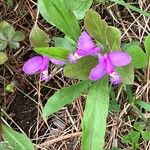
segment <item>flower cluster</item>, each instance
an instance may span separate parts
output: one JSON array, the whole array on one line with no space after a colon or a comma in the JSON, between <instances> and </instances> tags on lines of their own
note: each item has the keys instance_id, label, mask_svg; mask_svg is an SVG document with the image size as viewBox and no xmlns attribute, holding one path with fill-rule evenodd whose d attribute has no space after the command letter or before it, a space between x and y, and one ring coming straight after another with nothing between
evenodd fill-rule
<instances>
[{"instance_id":1,"label":"flower cluster","mask_svg":"<svg viewBox=\"0 0 150 150\"><path fill-rule=\"evenodd\" d=\"M91 70L89 77L90 80L97 80L101 79L104 75L108 74L110 76L110 80L113 85L117 85L121 83L122 80L121 75L118 74L115 69L115 66L123 66L127 65L131 62L131 58L129 54L127 52L121 51L114 51L107 53L103 55L101 53L101 48L97 47L94 43L89 35L85 32L83 32L79 38L77 48L78 48L74 54L70 54L68 58L69 60L69 62L76 62L77 60L78 59L82 57L91 55L92 56L98 56L98 63L96 67Z\"/></svg>"},{"instance_id":2,"label":"flower cluster","mask_svg":"<svg viewBox=\"0 0 150 150\"><path fill-rule=\"evenodd\" d=\"M77 45L77 51L76 49L75 53L70 53L67 58L68 59L68 63L76 63L78 59L79 59L86 56L97 56L98 58L98 63L91 71L89 77L89 79L95 81L100 79L107 74L110 76L110 80L113 85L117 85L121 83L122 82L122 78L121 75L116 72L115 66L123 66L127 65L131 62L131 58L129 54L126 52L120 50L107 53L103 55L101 53L101 48L97 46L96 45L92 40L88 33L84 31L79 38ZM63 65L67 63L56 59L45 57L47 56L35 56L27 61L24 65L23 67L23 71L27 74L34 74L38 72L40 72L41 76L41 80L43 80L47 81L50 79L50 75L48 75L48 67L49 61L50 61L55 64L59 65Z\"/></svg>"}]
</instances>

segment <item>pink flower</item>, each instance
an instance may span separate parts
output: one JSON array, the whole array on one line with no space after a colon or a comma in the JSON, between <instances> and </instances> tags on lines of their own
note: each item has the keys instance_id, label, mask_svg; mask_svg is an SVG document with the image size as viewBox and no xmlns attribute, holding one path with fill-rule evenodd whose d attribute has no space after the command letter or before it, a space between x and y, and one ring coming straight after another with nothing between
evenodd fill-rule
<instances>
[{"instance_id":1,"label":"pink flower","mask_svg":"<svg viewBox=\"0 0 150 150\"><path fill-rule=\"evenodd\" d=\"M131 58L129 54L127 52L119 51L113 51L115 52L110 52L106 54L105 53L103 57L101 54L98 54L98 59L99 61L97 66L91 70L89 78L91 80L98 80L102 78L103 76L107 74L110 75L110 79L111 83L115 85L120 84L122 80L121 75L118 74L115 69L115 66L123 66L127 65L131 62Z\"/></svg>"},{"instance_id":2,"label":"pink flower","mask_svg":"<svg viewBox=\"0 0 150 150\"><path fill-rule=\"evenodd\" d=\"M42 81L46 81L46 82L50 80L51 76L51 75L48 74L48 70L49 62L50 61L55 64L58 65L64 65L65 63L65 62L55 59L47 57L48 56L36 56L32 58L27 61L23 66L23 70L26 74L31 75L38 73L40 73L40 78Z\"/></svg>"},{"instance_id":3,"label":"pink flower","mask_svg":"<svg viewBox=\"0 0 150 150\"><path fill-rule=\"evenodd\" d=\"M79 59L82 57L88 56L91 55L93 56L98 54L101 50L100 48L95 45L91 38L88 34L88 33L84 31L79 38L77 46L77 49L74 54L72 53L71 52L68 56L68 59L70 63L74 63Z\"/></svg>"}]
</instances>

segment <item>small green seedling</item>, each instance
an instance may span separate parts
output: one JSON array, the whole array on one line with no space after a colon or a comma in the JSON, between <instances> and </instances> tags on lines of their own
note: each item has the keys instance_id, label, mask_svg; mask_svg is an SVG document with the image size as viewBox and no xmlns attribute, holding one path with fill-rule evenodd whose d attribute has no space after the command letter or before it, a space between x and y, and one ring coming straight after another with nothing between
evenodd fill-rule
<instances>
[{"instance_id":1,"label":"small green seedling","mask_svg":"<svg viewBox=\"0 0 150 150\"><path fill-rule=\"evenodd\" d=\"M0 22L0 50L3 50L7 48L7 46L8 46L13 49L15 49L19 48L20 44L18 43L23 40L24 40L25 37L23 33L19 31L15 31L14 27L12 25L5 21L1 21L3 22Z\"/></svg>"},{"instance_id":2,"label":"small green seedling","mask_svg":"<svg viewBox=\"0 0 150 150\"><path fill-rule=\"evenodd\" d=\"M132 150L137 150L139 145L139 141L142 139L146 141L150 140L150 131L147 131L145 128L145 123L143 122L136 122L133 126L133 131L124 136L123 135L123 140L121 140L125 143L133 145L132 146Z\"/></svg>"},{"instance_id":3,"label":"small green seedling","mask_svg":"<svg viewBox=\"0 0 150 150\"><path fill-rule=\"evenodd\" d=\"M11 83L7 85L5 89L7 92L14 92L14 83Z\"/></svg>"}]
</instances>

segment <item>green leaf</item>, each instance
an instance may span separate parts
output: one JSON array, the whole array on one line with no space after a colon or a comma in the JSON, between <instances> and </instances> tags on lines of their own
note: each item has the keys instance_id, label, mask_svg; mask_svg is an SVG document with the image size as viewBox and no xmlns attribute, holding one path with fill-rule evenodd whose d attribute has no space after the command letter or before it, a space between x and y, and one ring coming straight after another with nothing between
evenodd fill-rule
<instances>
[{"instance_id":1,"label":"green leaf","mask_svg":"<svg viewBox=\"0 0 150 150\"><path fill-rule=\"evenodd\" d=\"M121 108L120 110L120 105L116 102L118 101L112 100L110 102L109 110L112 111L116 112L120 112Z\"/></svg>"},{"instance_id":2,"label":"green leaf","mask_svg":"<svg viewBox=\"0 0 150 150\"><path fill-rule=\"evenodd\" d=\"M85 15L85 14L90 7L92 3L92 0L63 0L65 6L68 11L72 11L75 15L77 19L83 19Z\"/></svg>"},{"instance_id":3,"label":"green leaf","mask_svg":"<svg viewBox=\"0 0 150 150\"><path fill-rule=\"evenodd\" d=\"M54 37L53 39L55 44L55 47L61 47L66 49L71 52L75 51L76 47L68 40L65 38L58 37Z\"/></svg>"},{"instance_id":4,"label":"green leaf","mask_svg":"<svg viewBox=\"0 0 150 150\"><path fill-rule=\"evenodd\" d=\"M74 64L66 64L63 71L64 71L64 75L67 77L72 78L83 80L87 80L89 76L91 69L96 66L98 62L97 58L89 56L88 57L84 57L80 59Z\"/></svg>"},{"instance_id":5,"label":"green leaf","mask_svg":"<svg viewBox=\"0 0 150 150\"><path fill-rule=\"evenodd\" d=\"M110 150L122 150L120 148L114 147Z\"/></svg>"},{"instance_id":6,"label":"green leaf","mask_svg":"<svg viewBox=\"0 0 150 150\"><path fill-rule=\"evenodd\" d=\"M140 132L142 132L144 129L144 122L135 122L133 127L135 127L133 128Z\"/></svg>"},{"instance_id":7,"label":"green leaf","mask_svg":"<svg viewBox=\"0 0 150 150\"><path fill-rule=\"evenodd\" d=\"M30 139L24 134L22 134L18 132L17 132L11 128L7 127L8 126L3 125L3 133L4 137L8 142L11 147L15 150L34 150L34 146Z\"/></svg>"},{"instance_id":8,"label":"green leaf","mask_svg":"<svg viewBox=\"0 0 150 150\"><path fill-rule=\"evenodd\" d=\"M12 41L8 43L9 47L15 49L19 48L20 45L19 42Z\"/></svg>"},{"instance_id":9,"label":"green leaf","mask_svg":"<svg viewBox=\"0 0 150 150\"><path fill-rule=\"evenodd\" d=\"M148 63L147 57L143 50L138 46L136 45L129 45L129 46L125 48L125 51L129 53L129 54L132 58L132 63L134 67L138 69L141 68L146 67Z\"/></svg>"},{"instance_id":10,"label":"green leaf","mask_svg":"<svg viewBox=\"0 0 150 150\"><path fill-rule=\"evenodd\" d=\"M129 43L126 43L122 44L122 48L121 49L123 50L129 47L130 46L135 45L140 47L140 45L141 45L139 41L133 41Z\"/></svg>"},{"instance_id":11,"label":"green leaf","mask_svg":"<svg viewBox=\"0 0 150 150\"><path fill-rule=\"evenodd\" d=\"M12 7L13 5L13 0L4 0L8 6Z\"/></svg>"},{"instance_id":12,"label":"green leaf","mask_svg":"<svg viewBox=\"0 0 150 150\"><path fill-rule=\"evenodd\" d=\"M34 26L30 34L29 38L31 46L35 48L36 47L48 47L49 45L49 43L50 39L48 34L47 34L37 26Z\"/></svg>"},{"instance_id":13,"label":"green leaf","mask_svg":"<svg viewBox=\"0 0 150 150\"><path fill-rule=\"evenodd\" d=\"M107 118L108 114L109 102L108 82L107 77L106 76L105 78L102 79L93 83L93 84L89 90L89 93L88 93L85 107L83 120L82 124L82 128L83 132L81 144L82 150L102 150L104 145L105 135Z\"/></svg>"},{"instance_id":14,"label":"green leaf","mask_svg":"<svg viewBox=\"0 0 150 150\"><path fill-rule=\"evenodd\" d=\"M13 27L14 26L11 26L8 22L4 21L3 20L0 24L0 50L4 50L7 46L9 42L14 35L15 31Z\"/></svg>"},{"instance_id":15,"label":"green leaf","mask_svg":"<svg viewBox=\"0 0 150 150\"><path fill-rule=\"evenodd\" d=\"M46 55L46 56L58 59L65 61L66 61L66 59L69 53L69 51L63 48L57 47L37 47L39 48L34 48L34 50L38 53L43 54L41 55Z\"/></svg>"},{"instance_id":16,"label":"green leaf","mask_svg":"<svg viewBox=\"0 0 150 150\"><path fill-rule=\"evenodd\" d=\"M133 104L135 100L133 94L132 89L132 85L124 85L124 90L126 91L127 97L127 101L131 104Z\"/></svg>"},{"instance_id":17,"label":"green leaf","mask_svg":"<svg viewBox=\"0 0 150 150\"><path fill-rule=\"evenodd\" d=\"M0 24L0 33L2 31L4 27L9 26L11 25L6 21L1 21Z\"/></svg>"},{"instance_id":18,"label":"green leaf","mask_svg":"<svg viewBox=\"0 0 150 150\"><path fill-rule=\"evenodd\" d=\"M0 142L0 150L9 150L8 147L8 142Z\"/></svg>"},{"instance_id":19,"label":"green leaf","mask_svg":"<svg viewBox=\"0 0 150 150\"><path fill-rule=\"evenodd\" d=\"M146 52L147 57L150 58L150 34L146 36L145 39L144 44Z\"/></svg>"},{"instance_id":20,"label":"green leaf","mask_svg":"<svg viewBox=\"0 0 150 150\"><path fill-rule=\"evenodd\" d=\"M11 83L6 85L5 90L8 92L14 92L14 90L15 86L13 82Z\"/></svg>"},{"instance_id":21,"label":"green leaf","mask_svg":"<svg viewBox=\"0 0 150 150\"><path fill-rule=\"evenodd\" d=\"M132 65L133 64L129 64L129 65L122 67L118 67L116 68L119 74L120 73L122 77L122 79L124 84L133 84L134 80L134 69Z\"/></svg>"},{"instance_id":22,"label":"green leaf","mask_svg":"<svg viewBox=\"0 0 150 150\"><path fill-rule=\"evenodd\" d=\"M78 97L86 90L87 90L90 85L91 85L91 81L82 81L82 82L72 85L68 87L63 88L55 93L54 95L49 98L45 106L44 105L43 113L43 117L47 118L47 117L56 112L66 105L71 103Z\"/></svg>"},{"instance_id":23,"label":"green leaf","mask_svg":"<svg viewBox=\"0 0 150 150\"><path fill-rule=\"evenodd\" d=\"M11 40L11 41L15 42L19 41L23 41L25 37L24 33L20 31L16 31L14 35Z\"/></svg>"},{"instance_id":24,"label":"green leaf","mask_svg":"<svg viewBox=\"0 0 150 150\"><path fill-rule=\"evenodd\" d=\"M0 65L4 64L8 59L6 54L2 52L0 52Z\"/></svg>"},{"instance_id":25,"label":"green leaf","mask_svg":"<svg viewBox=\"0 0 150 150\"><path fill-rule=\"evenodd\" d=\"M1 31L0 34L0 41L3 41L7 40L7 39L3 33Z\"/></svg>"},{"instance_id":26,"label":"green leaf","mask_svg":"<svg viewBox=\"0 0 150 150\"><path fill-rule=\"evenodd\" d=\"M74 45L76 45L76 42L74 41L69 37L65 35L65 39L67 40Z\"/></svg>"},{"instance_id":27,"label":"green leaf","mask_svg":"<svg viewBox=\"0 0 150 150\"><path fill-rule=\"evenodd\" d=\"M89 10L86 14L84 21L84 23L85 27L88 32L93 38L99 42L104 46L106 45L106 37L105 33L106 31L106 27L108 26L106 22L105 21L101 19L101 17L97 12L93 10Z\"/></svg>"},{"instance_id":28,"label":"green leaf","mask_svg":"<svg viewBox=\"0 0 150 150\"><path fill-rule=\"evenodd\" d=\"M112 90L110 90L110 98L111 98L109 107L109 111L119 112L121 110L120 107L120 106L116 99L115 92Z\"/></svg>"},{"instance_id":29,"label":"green leaf","mask_svg":"<svg viewBox=\"0 0 150 150\"><path fill-rule=\"evenodd\" d=\"M117 28L112 26L108 26L106 29L106 36L108 43L110 51L111 50L119 50L121 47L121 31Z\"/></svg>"},{"instance_id":30,"label":"green leaf","mask_svg":"<svg viewBox=\"0 0 150 150\"><path fill-rule=\"evenodd\" d=\"M68 36L73 40L76 42L80 34L80 29L79 24L75 16L72 12L67 11L64 5L62 0L39 0L38 3L38 7L40 11L40 12L44 18L45 19L50 23L53 25L54 25L63 32L64 32L64 34Z\"/></svg>"},{"instance_id":31,"label":"green leaf","mask_svg":"<svg viewBox=\"0 0 150 150\"><path fill-rule=\"evenodd\" d=\"M1 50L5 49L9 44L9 47L14 49L19 48L20 44L19 45L19 41L22 41L24 38L25 37L23 33L19 31L15 31L14 27L7 22L3 21L0 23L0 50Z\"/></svg>"},{"instance_id":32,"label":"green leaf","mask_svg":"<svg viewBox=\"0 0 150 150\"><path fill-rule=\"evenodd\" d=\"M144 131L140 134L142 134L142 138L146 141L149 141L150 139L150 131Z\"/></svg>"},{"instance_id":33,"label":"green leaf","mask_svg":"<svg viewBox=\"0 0 150 150\"><path fill-rule=\"evenodd\" d=\"M11 25L3 27L3 31L2 31L9 42L11 39L12 39L15 34L15 30L13 26Z\"/></svg>"},{"instance_id":34,"label":"green leaf","mask_svg":"<svg viewBox=\"0 0 150 150\"><path fill-rule=\"evenodd\" d=\"M7 41L0 41L0 51L5 49L7 46Z\"/></svg>"},{"instance_id":35,"label":"green leaf","mask_svg":"<svg viewBox=\"0 0 150 150\"><path fill-rule=\"evenodd\" d=\"M138 142L140 138L140 132L134 131L132 132L131 132L127 135L123 136L123 142L126 143L131 143L129 144L134 143L138 143Z\"/></svg>"},{"instance_id":36,"label":"green leaf","mask_svg":"<svg viewBox=\"0 0 150 150\"><path fill-rule=\"evenodd\" d=\"M141 107L145 109L145 110L150 112L150 104L145 102L141 100L136 100L135 103L136 104Z\"/></svg>"}]
</instances>

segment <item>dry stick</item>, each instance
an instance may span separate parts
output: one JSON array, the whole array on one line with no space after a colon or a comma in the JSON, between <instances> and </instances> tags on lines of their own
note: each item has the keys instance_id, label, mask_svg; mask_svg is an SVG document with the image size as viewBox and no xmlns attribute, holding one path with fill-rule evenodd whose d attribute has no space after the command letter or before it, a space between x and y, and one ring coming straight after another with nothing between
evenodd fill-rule
<instances>
[{"instance_id":1,"label":"dry stick","mask_svg":"<svg viewBox=\"0 0 150 150\"><path fill-rule=\"evenodd\" d=\"M140 15L136 18L133 19L135 19L134 22L131 23L131 24L123 35L122 34L122 38L126 33L127 31L128 33L128 29L129 31L132 26L133 26L135 22L139 23L138 20L142 15ZM146 11L148 8L147 6ZM129 10L128 9L128 11L129 11Z\"/></svg>"},{"instance_id":2,"label":"dry stick","mask_svg":"<svg viewBox=\"0 0 150 150\"><path fill-rule=\"evenodd\" d=\"M144 34L146 30L146 27L148 30L148 23L150 18L146 19L148 17L143 16L143 18L145 22L145 28L144 26L145 29L142 34L141 36L140 43L141 43L144 36ZM145 1L141 1L141 3L139 0L139 5L141 9L142 9L144 2ZM148 7L149 7L149 6L148 5Z\"/></svg>"},{"instance_id":3,"label":"dry stick","mask_svg":"<svg viewBox=\"0 0 150 150\"><path fill-rule=\"evenodd\" d=\"M116 6L117 8L117 12L118 10L117 15L120 21L124 31L124 33L126 33L127 37L128 37L130 42L132 41L132 39L129 33L128 34L128 30L127 33L126 30L127 30L123 21L121 17L121 15L119 11L118 6ZM124 36L120 37L123 38L123 37Z\"/></svg>"},{"instance_id":4,"label":"dry stick","mask_svg":"<svg viewBox=\"0 0 150 150\"><path fill-rule=\"evenodd\" d=\"M41 84L41 80L39 80L38 87L38 103L37 110L38 108L37 119L36 132L36 146L38 143L39 132L38 128L39 130L40 118L40 114L41 110L40 109L42 108L41 101L41 97L40 93L41 89L40 90Z\"/></svg>"},{"instance_id":5,"label":"dry stick","mask_svg":"<svg viewBox=\"0 0 150 150\"><path fill-rule=\"evenodd\" d=\"M71 116L67 108L66 110L65 110L71 122L73 127L74 127L77 132L78 130L78 129L76 125L75 126L75 122Z\"/></svg>"},{"instance_id":6,"label":"dry stick","mask_svg":"<svg viewBox=\"0 0 150 150\"><path fill-rule=\"evenodd\" d=\"M148 61L147 75L147 84L150 80L150 57ZM146 102L149 103L149 88L150 90L149 86L147 86L146 93ZM146 111L146 117L148 115L148 111ZM149 141L149 143L150 143L150 142Z\"/></svg>"},{"instance_id":7,"label":"dry stick","mask_svg":"<svg viewBox=\"0 0 150 150\"><path fill-rule=\"evenodd\" d=\"M57 142L58 142L71 138L79 136L81 136L81 132L75 132L77 133L73 133L62 136L59 137L51 140L47 140L47 141L43 143L38 145L38 146L43 147L45 147L53 144Z\"/></svg>"},{"instance_id":8,"label":"dry stick","mask_svg":"<svg viewBox=\"0 0 150 150\"><path fill-rule=\"evenodd\" d=\"M147 71L147 83L149 83L150 79L150 57L149 60ZM146 100L148 104L149 102L149 86L147 86L146 96Z\"/></svg>"}]
</instances>

